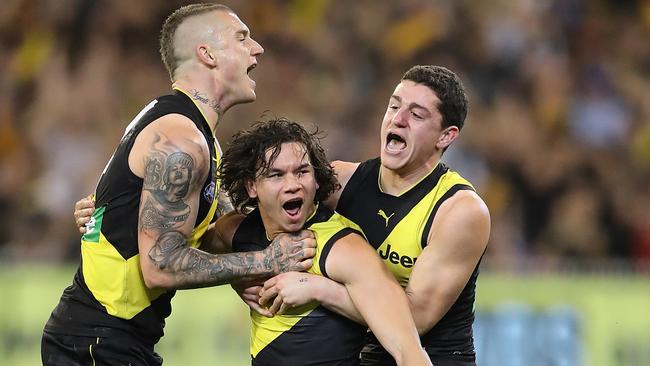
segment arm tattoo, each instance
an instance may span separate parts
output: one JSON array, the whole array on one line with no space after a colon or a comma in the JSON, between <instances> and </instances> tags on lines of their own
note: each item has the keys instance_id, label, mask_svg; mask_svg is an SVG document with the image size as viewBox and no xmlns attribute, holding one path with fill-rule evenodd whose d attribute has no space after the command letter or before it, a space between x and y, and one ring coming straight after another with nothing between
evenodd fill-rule
<instances>
[{"instance_id":1,"label":"arm tattoo","mask_svg":"<svg viewBox=\"0 0 650 366\"><path fill-rule=\"evenodd\" d=\"M148 254L153 263L161 270L168 272L174 276L177 288L192 288L223 284L232 282L236 280L246 280L261 275L269 275L273 273L272 268L265 268L265 261L260 261L256 252L235 253L224 255L214 256L199 250L187 246L184 234L177 231L168 231L161 235Z\"/></svg>"},{"instance_id":2,"label":"arm tattoo","mask_svg":"<svg viewBox=\"0 0 650 366\"><path fill-rule=\"evenodd\" d=\"M195 173L194 160L191 155L183 152L175 152L166 156L162 153L156 152L148 156L146 160L143 190L147 191L152 195L146 198L140 213L140 230L157 230L175 228L182 226L190 215L191 207L184 201L190 190L190 184Z\"/></svg>"},{"instance_id":3,"label":"arm tattoo","mask_svg":"<svg viewBox=\"0 0 650 366\"><path fill-rule=\"evenodd\" d=\"M226 191L220 190L217 197L218 201L217 208L217 217L221 217L228 213L232 211L234 211L234 207Z\"/></svg>"}]
</instances>

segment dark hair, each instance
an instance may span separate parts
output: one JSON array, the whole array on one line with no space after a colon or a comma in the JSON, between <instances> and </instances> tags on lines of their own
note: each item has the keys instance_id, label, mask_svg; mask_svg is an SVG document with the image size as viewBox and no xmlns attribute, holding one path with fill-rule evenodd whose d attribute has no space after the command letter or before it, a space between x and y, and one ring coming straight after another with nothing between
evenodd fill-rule
<instances>
[{"instance_id":1,"label":"dark hair","mask_svg":"<svg viewBox=\"0 0 650 366\"><path fill-rule=\"evenodd\" d=\"M444 67L432 65L422 66L418 65L411 68L403 75L402 80L409 80L419 84L425 85L434 91L440 102L438 109L442 116L442 127L457 126L459 130L462 129L467 114L468 104L467 96L461 81L455 73Z\"/></svg>"},{"instance_id":2,"label":"dark hair","mask_svg":"<svg viewBox=\"0 0 650 366\"><path fill-rule=\"evenodd\" d=\"M176 10L170 15L166 19L161 29L159 42L160 44L160 53L162 61L169 74L171 80L174 81L174 73L178 65L178 61L175 56L175 49L174 40L175 34L180 24L186 19L193 16L215 11L221 11L234 13L229 7L220 4L202 3L184 6Z\"/></svg>"},{"instance_id":3,"label":"dark hair","mask_svg":"<svg viewBox=\"0 0 650 366\"><path fill-rule=\"evenodd\" d=\"M281 117L257 122L250 128L236 133L227 149L222 156L218 172L218 177L221 181L221 188L228 193L233 204L239 212L244 212L248 209L257 207L257 200L249 197L246 188L246 183L254 180L259 176L266 173L279 154L282 143L296 142L304 145L315 171L315 179L319 186L314 197L316 202L324 200L340 187L334 171L327 159L324 151L319 142L320 138L318 128L312 133L307 131L299 124L286 118ZM266 154L269 150L273 151L266 162Z\"/></svg>"}]
</instances>

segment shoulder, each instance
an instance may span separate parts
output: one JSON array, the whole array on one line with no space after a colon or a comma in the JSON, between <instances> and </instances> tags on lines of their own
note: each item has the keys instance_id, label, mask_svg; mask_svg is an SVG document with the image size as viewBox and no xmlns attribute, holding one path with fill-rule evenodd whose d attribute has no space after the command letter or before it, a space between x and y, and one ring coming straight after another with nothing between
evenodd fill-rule
<instances>
[{"instance_id":1,"label":"shoulder","mask_svg":"<svg viewBox=\"0 0 650 366\"><path fill-rule=\"evenodd\" d=\"M219 218L215 223L215 228L216 232L223 241L231 245L235 234L239 227L246 217L245 215L233 211Z\"/></svg>"},{"instance_id":2,"label":"shoulder","mask_svg":"<svg viewBox=\"0 0 650 366\"><path fill-rule=\"evenodd\" d=\"M445 215L464 216L469 220L489 220L490 216L488 208L484 201L481 198L475 191L467 189L468 190L460 190L452 195L448 200L444 202L440 209L439 214L443 216Z\"/></svg>"},{"instance_id":3,"label":"shoulder","mask_svg":"<svg viewBox=\"0 0 650 366\"><path fill-rule=\"evenodd\" d=\"M145 174L145 166L148 160L155 158L162 164L173 155L177 161L181 161L192 171L196 172L200 182L204 174L207 174L209 167L209 160L210 150L204 136L191 119L181 114L167 114L158 118L145 127L139 134L129 155L129 164L135 174L141 177Z\"/></svg>"},{"instance_id":4,"label":"shoulder","mask_svg":"<svg viewBox=\"0 0 650 366\"><path fill-rule=\"evenodd\" d=\"M339 160L331 161L331 164L336 173L340 183L344 185L343 181L347 182L350 178L359 165L361 163L355 162L348 162Z\"/></svg>"},{"instance_id":5,"label":"shoulder","mask_svg":"<svg viewBox=\"0 0 650 366\"><path fill-rule=\"evenodd\" d=\"M443 242L449 242L450 237L453 237L471 242L484 247L488 240L490 229L490 214L487 206L477 193L471 190L460 190L442 204L434 219L431 231L429 237L429 245L437 237L444 238Z\"/></svg>"},{"instance_id":6,"label":"shoulder","mask_svg":"<svg viewBox=\"0 0 650 366\"><path fill-rule=\"evenodd\" d=\"M337 160L331 162L331 165L335 172L338 181L341 186L338 190L331 194L324 203L329 207L333 209L336 208L339 199L342 193L350 179L358 167L360 163L348 162Z\"/></svg>"}]
</instances>

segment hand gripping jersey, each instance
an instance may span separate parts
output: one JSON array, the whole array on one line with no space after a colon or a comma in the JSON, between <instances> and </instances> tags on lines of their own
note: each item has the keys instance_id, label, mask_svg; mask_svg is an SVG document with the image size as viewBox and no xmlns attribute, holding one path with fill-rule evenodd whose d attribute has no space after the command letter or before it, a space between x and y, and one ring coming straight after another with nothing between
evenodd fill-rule
<instances>
[{"instance_id":1,"label":"hand gripping jersey","mask_svg":"<svg viewBox=\"0 0 650 366\"><path fill-rule=\"evenodd\" d=\"M290 309L285 314L267 318L251 310L252 326L250 348L253 365L259 366L268 365L342 365L358 365L358 357L367 328L314 303ZM327 277L325 266L328 254L334 243L341 238L351 233L361 233L355 224L321 204L306 223L304 227L314 232L317 244L317 251L312 268L307 272ZM254 209L242 222L233 237L233 251L252 251L265 249L269 244L259 211Z\"/></svg>"},{"instance_id":2,"label":"hand gripping jersey","mask_svg":"<svg viewBox=\"0 0 650 366\"><path fill-rule=\"evenodd\" d=\"M459 190L473 190L472 185L457 173L448 169L444 164L439 163L432 172L411 188L399 196L394 196L382 192L379 183L380 158L376 158L360 164L345 187L338 202L337 211L359 225L374 248L402 286L406 287L413 267L426 244L433 220L440 205ZM442 353L465 352L473 352L472 324L474 319L473 307L475 295L475 287L478 271L478 264L457 300L442 319L426 334L421 336L422 345L427 351L438 350Z\"/></svg>"},{"instance_id":3,"label":"hand gripping jersey","mask_svg":"<svg viewBox=\"0 0 650 366\"><path fill-rule=\"evenodd\" d=\"M97 336L108 335L115 331L125 331L135 335L147 343L156 343L163 334L165 319L171 312L170 301L175 292L158 289L153 290L146 287L141 272L137 230L140 199L143 183L142 179L133 174L128 165L128 156L139 133L153 121L167 114L180 114L193 121L208 143L211 163L210 171L202 189L197 219L191 236L188 240L188 245L198 247L202 236L215 216L217 203L216 194L219 188L216 179L216 169L220 155L219 148L206 119L190 97L176 89L174 94L160 97L153 101L142 110L128 126L123 137L101 176L96 191L96 209L81 240L81 262L72 285L65 289L59 304L54 310L45 328L48 332L86 336Z\"/></svg>"}]
</instances>

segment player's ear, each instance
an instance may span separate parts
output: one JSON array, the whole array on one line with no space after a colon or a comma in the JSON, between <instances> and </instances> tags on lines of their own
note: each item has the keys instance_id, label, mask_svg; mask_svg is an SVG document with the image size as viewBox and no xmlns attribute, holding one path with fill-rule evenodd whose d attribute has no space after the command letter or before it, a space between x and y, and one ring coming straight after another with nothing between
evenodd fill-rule
<instances>
[{"instance_id":1,"label":"player's ear","mask_svg":"<svg viewBox=\"0 0 650 366\"><path fill-rule=\"evenodd\" d=\"M216 57L212 49L209 45L203 44L199 44L196 49L197 57L200 62L212 68L217 67L217 62Z\"/></svg>"},{"instance_id":2,"label":"player's ear","mask_svg":"<svg viewBox=\"0 0 650 366\"><path fill-rule=\"evenodd\" d=\"M245 188L246 186L247 193L250 198L254 199L258 197L256 186L255 187L254 181L248 180L245 183Z\"/></svg>"},{"instance_id":3,"label":"player's ear","mask_svg":"<svg viewBox=\"0 0 650 366\"><path fill-rule=\"evenodd\" d=\"M457 126L449 126L442 131L436 143L436 147L439 149L444 149L448 147L458 136L459 130Z\"/></svg>"}]
</instances>

